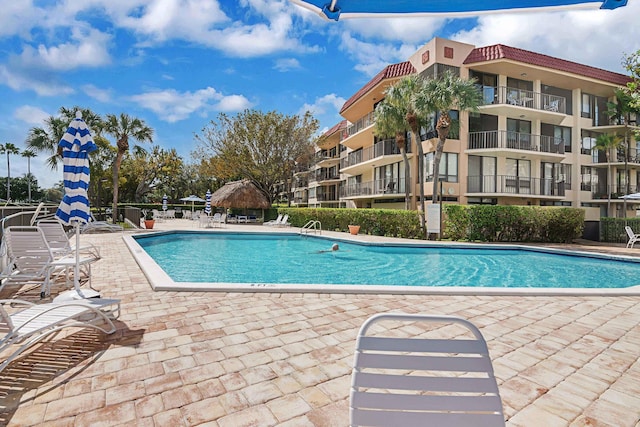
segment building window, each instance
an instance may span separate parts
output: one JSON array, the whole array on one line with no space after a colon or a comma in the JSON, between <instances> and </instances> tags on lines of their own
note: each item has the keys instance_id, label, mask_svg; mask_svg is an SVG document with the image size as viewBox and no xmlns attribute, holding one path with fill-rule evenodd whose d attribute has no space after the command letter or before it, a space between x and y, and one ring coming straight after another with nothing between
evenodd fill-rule
<instances>
[{"instance_id":1,"label":"building window","mask_svg":"<svg viewBox=\"0 0 640 427\"><path fill-rule=\"evenodd\" d=\"M483 193L494 193L496 190L496 166L497 162L495 157L475 156L468 156L468 175L467 192Z\"/></svg>"},{"instance_id":2,"label":"building window","mask_svg":"<svg viewBox=\"0 0 640 427\"><path fill-rule=\"evenodd\" d=\"M594 161L597 163L597 151L592 149L595 147L597 137L601 134L589 131L582 130L581 135L581 154L592 155L595 153L596 157Z\"/></svg>"},{"instance_id":3,"label":"building window","mask_svg":"<svg viewBox=\"0 0 640 427\"><path fill-rule=\"evenodd\" d=\"M582 93L581 112L581 116L587 118L591 118L592 116L592 112L593 96L586 93Z\"/></svg>"},{"instance_id":4,"label":"building window","mask_svg":"<svg viewBox=\"0 0 640 427\"><path fill-rule=\"evenodd\" d=\"M498 76L494 74L483 73L472 70L470 70L470 79L475 79L478 86L481 91L484 105L497 103L498 92L497 91L498 80Z\"/></svg>"},{"instance_id":5,"label":"building window","mask_svg":"<svg viewBox=\"0 0 640 427\"><path fill-rule=\"evenodd\" d=\"M541 135L556 138L562 140L564 145L564 152L568 153L572 152L572 144L571 129L570 127L558 126L550 124L545 123L541 123Z\"/></svg>"},{"instance_id":6,"label":"building window","mask_svg":"<svg viewBox=\"0 0 640 427\"><path fill-rule=\"evenodd\" d=\"M447 182L458 182L458 153L451 153L443 152L440 160L439 169L439 178ZM434 157L435 153L431 152L424 155L425 178L425 182L429 181L433 181L433 175Z\"/></svg>"},{"instance_id":7,"label":"building window","mask_svg":"<svg viewBox=\"0 0 640 427\"><path fill-rule=\"evenodd\" d=\"M514 159L506 158L506 165L505 191L509 193L525 194L529 194L531 190L531 160Z\"/></svg>"},{"instance_id":8,"label":"building window","mask_svg":"<svg viewBox=\"0 0 640 427\"><path fill-rule=\"evenodd\" d=\"M404 165L400 162L396 163L374 168L375 190L375 194L384 193L398 193L400 188L405 188L400 184L404 181L400 179L401 173L404 174Z\"/></svg>"},{"instance_id":9,"label":"building window","mask_svg":"<svg viewBox=\"0 0 640 427\"><path fill-rule=\"evenodd\" d=\"M437 137L437 133L436 128L437 122L440 116L440 113L435 114L431 113L425 122L426 122L425 126L420 129L420 140L422 141L436 137ZM451 120L451 124L449 130L449 134L447 139L459 139L460 129L459 110L450 110L449 115Z\"/></svg>"},{"instance_id":10,"label":"building window","mask_svg":"<svg viewBox=\"0 0 640 427\"><path fill-rule=\"evenodd\" d=\"M581 166L581 191L591 191L596 189L598 181L598 177L593 168L585 166Z\"/></svg>"}]
</instances>

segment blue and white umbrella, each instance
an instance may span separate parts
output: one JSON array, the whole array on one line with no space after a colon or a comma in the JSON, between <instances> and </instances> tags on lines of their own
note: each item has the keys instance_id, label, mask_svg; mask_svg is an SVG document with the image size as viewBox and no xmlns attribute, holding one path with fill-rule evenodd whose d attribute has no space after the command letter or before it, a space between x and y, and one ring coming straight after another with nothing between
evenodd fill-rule
<instances>
[{"instance_id":1,"label":"blue and white umbrella","mask_svg":"<svg viewBox=\"0 0 640 427\"><path fill-rule=\"evenodd\" d=\"M164 194L162 200L162 207L163 211L166 211L168 207L167 204L168 198L166 194Z\"/></svg>"},{"instance_id":2,"label":"blue and white umbrella","mask_svg":"<svg viewBox=\"0 0 640 427\"><path fill-rule=\"evenodd\" d=\"M87 192L90 180L89 153L97 149L90 132L82 117L81 111L76 111L76 118L72 121L58 144L62 151L63 163L63 177L65 193L55 215L63 224L69 225L76 224L76 258L74 274L74 286L79 296L84 297L79 287L79 275L80 263L79 246L79 228L81 223L85 224L89 222L90 214L90 208Z\"/></svg>"},{"instance_id":3,"label":"blue and white umbrella","mask_svg":"<svg viewBox=\"0 0 640 427\"><path fill-rule=\"evenodd\" d=\"M399 17L438 16L442 17L473 16L501 11L521 12L528 11L557 10L583 8L589 8L614 9L626 5L628 0L485 0L481 1L473 0L335 0L290 0L296 4L311 10L327 20L334 20L354 18L391 17Z\"/></svg>"},{"instance_id":4,"label":"blue and white umbrella","mask_svg":"<svg viewBox=\"0 0 640 427\"><path fill-rule=\"evenodd\" d=\"M207 190L205 197L205 207L204 211L206 215L210 215L211 213L211 195L212 197L210 190Z\"/></svg>"}]
</instances>

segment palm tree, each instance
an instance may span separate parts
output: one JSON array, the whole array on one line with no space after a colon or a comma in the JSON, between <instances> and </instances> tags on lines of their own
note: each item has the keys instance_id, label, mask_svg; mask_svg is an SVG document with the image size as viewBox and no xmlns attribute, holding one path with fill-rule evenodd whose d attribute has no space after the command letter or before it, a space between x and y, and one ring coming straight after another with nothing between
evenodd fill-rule
<instances>
[{"instance_id":1,"label":"palm tree","mask_svg":"<svg viewBox=\"0 0 640 427\"><path fill-rule=\"evenodd\" d=\"M51 116L45 120L44 127L35 127L30 129L26 142L27 147L38 153L49 153L50 157L47 159L47 163L51 169L57 169L58 163L61 159L58 152L58 145L70 123L76 116L76 111L80 111L84 120L91 131L99 134L102 128L102 120L99 115L93 112L89 109L77 107L70 108L61 107L59 111L60 115L56 117Z\"/></svg>"},{"instance_id":2,"label":"palm tree","mask_svg":"<svg viewBox=\"0 0 640 427\"><path fill-rule=\"evenodd\" d=\"M477 111L482 101L482 95L476 84L475 80L464 79L449 72L445 72L440 78L426 80L423 90L415 101L417 111L430 111L439 114L436 126L438 141L434 155L433 174L433 201L438 193L439 169L440 161L445 143L450 131L452 121L448 111L456 108L462 111Z\"/></svg>"},{"instance_id":3,"label":"palm tree","mask_svg":"<svg viewBox=\"0 0 640 427\"><path fill-rule=\"evenodd\" d=\"M408 158L406 152L406 134L408 126L405 120L406 113L404 107L395 103L390 99L386 99L379 103L375 110L375 121L376 125L375 130L376 135L384 137L389 137L395 135L395 142L402 156L405 167L405 209L410 210L410 168Z\"/></svg>"},{"instance_id":4,"label":"palm tree","mask_svg":"<svg viewBox=\"0 0 640 427\"><path fill-rule=\"evenodd\" d=\"M131 117L123 113L119 116L111 115L107 115L104 125L104 131L117 139L117 152L116 159L113 165L113 221L117 223L117 210L119 182L118 183L119 172L123 157L129 150L129 137L140 142L152 142L153 130L145 124L143 120Z\"/></svg>"},{"instance_id":5,"label":"palm tree","mask_svg":"<svg viewBox=\"0 0 640 427\"><path fill-rule=\"evenodd\" d=\"M431 111L420 109L416 102L420 95L425 89L425 80L417 75L411 75L403 78L387 89L383 103L388 103L395 106L395 112L402 114L404 123L411 131L414 142L417 150L418 162L418 175L420 208L420 221L421 227L424 231L425 226L424 191L424 153L420 136L420 129L426 125L428 117ZM379 127L377 121L375 126ZM408 180L406 186L408 188Z\"/></svg>"},{"instance_id":6,"label":"palm tree","mask_svg":"<svg viewBox=\"0 0 640 427\"><path fill-rule=\"evenodd\" d=\"M6 154L7 158L7 201L11 200L10 199L10 154L20 154L20 149L12 143L8 143L4 144L0 144L0 154Z\"/></svg>"},{"instance_id":7,"label":"palm tree","mask_svg":"<svg viewBox=\"0 0 640 427\"><path fill-rule=\"evenodd\" d=\"M36 157L36 153L32 150L30 149L26 149L22 151L21 156L25 158L27 158L28 166L27 180L28 184L28 201L30 204L31 200L31 184L32 178L30 168L31 158Z\"/></svg>"},{"instance_id":8,"label":"palm tree","mask_svg":"<svg viewBox=\"0 0 640 427\"><path fill-rule=\"evenodd\" d=\"M611 186L612 180L611 175L610 152L612 149L616 149L622 144L623 140L620 136L612 134L602 134L597 137L595 143L594 148L604 152L606 157L608 170L607 173L607 192L608 196L607 211L607 216L610 215L611 195Z\"/></svg>"}]
</instances>

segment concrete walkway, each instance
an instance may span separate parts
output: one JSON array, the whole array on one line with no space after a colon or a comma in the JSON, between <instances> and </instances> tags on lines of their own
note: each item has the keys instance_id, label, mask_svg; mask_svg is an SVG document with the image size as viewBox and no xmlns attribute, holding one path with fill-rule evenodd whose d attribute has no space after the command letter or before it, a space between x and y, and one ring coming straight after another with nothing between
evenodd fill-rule
<instances>
[{"instance_id":1,"label":"concrete walkway","mask_svg":"<svg viewBox=\"0 0 640 427\"><path fill-rule=\"evenodd\" d=\"M72 331L36 348L33 352L0 373L0 425L17 426L274 426L348 426L348 398L355 337L359 326L372 314L389 311L454 315L467 318L478 326L486 337L498 380L508 426L639 426L640 415L640 297L634 296L517 296L383 295L271 293L153 292L122 240L122 233L85 235L82 239L100 246L103 257L93 268L93 281L103 296L123 299L117 333L108 337L94 331ZM618 246L570 246L576 249L636 255L640 248L630 251ZM158 229L196 228L189 220L174 220L156 225ZM16 297L15 290L4 290L0 298ZM36 299L37 289L19 296Z\"/></svg>"}]
</instances>

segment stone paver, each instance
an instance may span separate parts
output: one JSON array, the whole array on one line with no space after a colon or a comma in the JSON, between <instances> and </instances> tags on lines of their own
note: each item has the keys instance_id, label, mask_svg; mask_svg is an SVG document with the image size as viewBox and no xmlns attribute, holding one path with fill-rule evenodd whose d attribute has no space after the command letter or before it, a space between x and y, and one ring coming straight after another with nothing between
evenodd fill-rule
<instances>
[{"instance_id":1,"label":"stone paver","mask_svg":"<svg viewBox=\"0 0 640 427\"><path fill-rule=\"evenodd\" d=\"M487 338L509 426L637 426L640 419L640 296L383 295L274 293L153 292L122 240L122 234L83 235L82 240L99 245L104 258L93 266L93 283L103 296L122 299L122 314L117 323L118 331L109 337L95 332L75 331L42 345L0 373L0 426L84 426L88 425L185 426L347 426L351 359L358 327L370 316L387 310L463 316L476 324ZM631 255L640 254L640 249L630 251L621 246L568 246L577 249ZM190 221L178 220L157 224L158 228L194 228ZM37 301L37 290L19 296ZM0 298L9 298L15 295L4 291Z\"/></svg>"}]
</instances>

